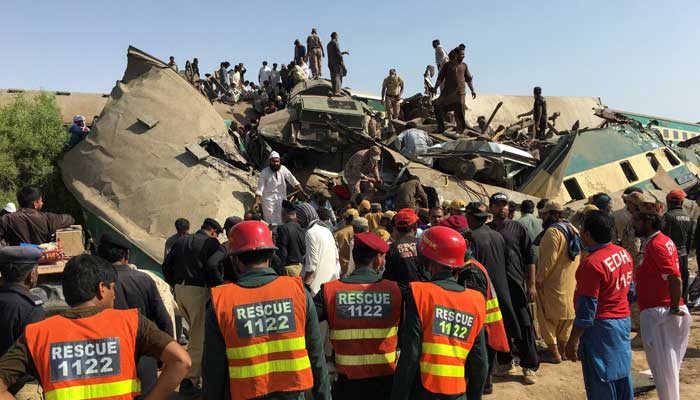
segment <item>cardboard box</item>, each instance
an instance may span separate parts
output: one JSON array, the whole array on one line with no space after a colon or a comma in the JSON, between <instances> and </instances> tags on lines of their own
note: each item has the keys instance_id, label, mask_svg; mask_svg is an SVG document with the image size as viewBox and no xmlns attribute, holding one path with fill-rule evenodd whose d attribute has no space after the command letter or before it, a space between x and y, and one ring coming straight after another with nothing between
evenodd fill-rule
<instances>
[{"instance_id":1,"label":"cardboard box","mask_svg":"<svg viewBox=\"0 0 700 400\"><path fill-rule=\"evenodd\" d=\"M85 238L81 225L72 225L71 227L56 231L56 241L61 243L61 247L66 257L73 257L85 253Z\"/></svg>"}]
</instances>

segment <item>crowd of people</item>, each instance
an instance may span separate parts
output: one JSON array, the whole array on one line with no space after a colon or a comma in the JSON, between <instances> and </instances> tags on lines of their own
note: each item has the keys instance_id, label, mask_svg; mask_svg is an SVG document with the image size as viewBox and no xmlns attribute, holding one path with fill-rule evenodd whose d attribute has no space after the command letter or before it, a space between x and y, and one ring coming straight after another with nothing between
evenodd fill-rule
<instances>
[{"instance_id":1,"label":"crowd of people","mask_svg":"<svg viewBox=\"0 0 700 400\"><path fill-rule=\"evenodd\" d=\"M229 104L244 100L258 101L261 105L257 110L261 115L273 113L286 107L289 94L296 84L312 79L321 79L323 75L323 58L327 58L330 77L333 89L331 94L338 96L342 87L342 79L348 73L342 57L350 52L340 50L337 32L333 32L325 50L322 40L314 27L303 45L299 38L293 41L293 56L290 62L274 63L270 66L268 61L263 61L258 71L257 80L246 79L247 68L243 63L233 64L228 61L220 62L219 67L210 74L205 74L206 80L200 74L198 57L186 61L184 72L180 72L174 56L170 56L167 65L176 72L183 73L190 82L212 97ZM210 82L209 77L212 77L215 83Z\"/></svg>"},{"instance_id":2,"label":"crowd of people","mask_svg":"<svg viewBox=\"0 0 700 400\"><path fill-rule=\"evenodd\" d=\"M696 223L683 209L684 191L669 191L664 205L634 186L624 192L625 209L611 213L612 197L600 192L569 223L566 209L555 201L522 201L517 221L513 201L504 193L494 193L486 204L457 199L426 211L427 198L393 202L390 198L373 204L361 190L341 207L333 208L326 190L308 194L274 151L259 179L254 207L242 216L231 216L222 224L208 217L194 234L186 218L175 220L175 233L166 242L162 273L169 290L159 290L160 280L129 265L132 243L108 231L101 236L94 253L71 258L62 274L63 295L70 310L47 319L40 298L30 291L38 281L37 264L43 253L32 245L50 242L55 231L75 222L71 216L44 212L41 192L28 186L17 193L19 209L8 203L0 220L0 273L0 318L4 327L0 351L0 393L18 394L27 383L37 379L47 398L81 397L95 392L111 395L147 394L147 398L158 398L178 387L181 394L202 394L207 398L255 398L281 392L312 392L315 398L349 398L403 399L438 394L474 399L494 391L493 377L511 374L517 354L523 384L536 384L540 362L580 361L588 398L633 399L630 331L638 330L661 399L679 399L679 368L687 347L691 319L688 307L688 251L697 247ZM172 291L184 323L174 322L166 298ZM379 179L373 170L357 167L360 178ZM381 155L371 148L362 154L370 165ZM294 188L303 200L288 201L287 188ZM545 353L537 350L538 337L548 346Z\"/></svg>"},{"instance_id":3,"label":"crowd of people","mask_svg":"<svg viewBox=\"0 0 700 400\"><path fill-rule=\"evenodd\" d=\"M374 146L357 151L344 165L345 184L308 192L274 150L259 176L253 204L244 214L227 217L222 226L215 218L206 218L194 234L185 216L174 221L175 233L165 241L161 279L130 266L131 242L109 231L101 235L93 252L70 259L62 274L62 292L69 310L49 319L41 306L44 300L30 291L36 284L42 251L34 246L52 241L55 232L76 222L71 216L44 212L41 191L27 186L17 193L18 208L8 202L0 218L0 323L6 328L0 335L0 398L20 393L28 382L38 382L46 398L129 398L141 394L157 400L175 391L212 398L301 398L310 390L314 399L393 399L424 398L477 399L496 390L493 377L509 376L517 365L523 385L537 384L540 363L580 361L588 398L633 399L630 331L637 331L661 399L679 399L679 369L687 347L691 319L688 307L688 252L699 247L696 221L684 210L685 192L669 191L665 205L633 186L624 192L625 208L611 213L612 198L603 192L592 196L585 208L568 220L569 210L554 200L524 201L519 206L505 193L492 193L487 204L456 198L433 208L419 178L405 171L388 192L381 169L382 148ZM250 95L263 102L265 114L285 108L288 95L296 83L323 77L322 58L327 57L333 95L339 95L347 72L336 31L325 48L314 28L305 43L295 39L292 63L262 63L255 84L245 78L246 66L223 61L212 75L218 84L209 88L230 103ZM465 131L466 88L477 97L462 44L448 51L435 39L437 81L428 92L441 94L433 103L440 133L450 113L460 134ZM411 160L432 166L432 159L423 155L433 140L411 121L397 139L399 151ZM388 120L400 118L404 81L392 68L382 84L382 99ZM546 103L539 88L534 89L535 134L541 135L546 127ZM75 116L70 147L89 133L83 117ZM184 74L194 83L199 81L199 60L187 61ZM172 302L176 303L182 320L173 320ZM380 123L373 115L375 137L379 137ZM548 347L545 352L538 350L538 338ZM179 72L174 56L167 65ZM484 117L478 127L488 134Z\"/></svg>"}]
</instances>

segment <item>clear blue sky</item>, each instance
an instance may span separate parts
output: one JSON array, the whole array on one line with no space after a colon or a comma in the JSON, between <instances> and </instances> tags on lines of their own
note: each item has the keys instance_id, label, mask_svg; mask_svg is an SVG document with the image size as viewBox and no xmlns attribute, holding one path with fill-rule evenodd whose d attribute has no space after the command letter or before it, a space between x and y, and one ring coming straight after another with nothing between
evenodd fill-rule
<instances>
[{"instance_id":1,"label":"clear blue sky","mask_svg":"<svg viewBox=\"0 0 700 400\"><path fill-rule=\"evenodd\" d=\"M700 1L510 1L342 1L200 1L4 0L0 1L0 87L98 92L109 92L124 71L127 47L131 44L164 60L173 54L181 68L186 58L199 57L202 71L211 71L221 60L246 63L250 76L256 76L261 61L290 62L295 37L304 40L312 27L317 27L325 45L331 31L339 31L341 47L352 52L346 60L350 73L344 84L357 89L379 92L381 83L389 68L395 67L406 82L408 95L422 90L422 73L426 65L435 61L430 41L438 37L448 49L462 42L467 44L467 61L475 77L476 93L529 95L534 84L542 86L545 95L575 95L598 96L610 107L691 121L700 121L697 98L700 91Z\"/></svg>"}]
</instances>

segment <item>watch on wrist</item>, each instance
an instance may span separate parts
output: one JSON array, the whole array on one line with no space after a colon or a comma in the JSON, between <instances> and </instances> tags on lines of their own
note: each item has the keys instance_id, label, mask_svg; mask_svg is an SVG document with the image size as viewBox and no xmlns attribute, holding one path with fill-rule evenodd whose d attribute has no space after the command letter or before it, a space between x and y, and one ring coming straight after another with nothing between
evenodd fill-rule
<instances>
[{"instance_id":1,"label":"watch on wrist","mask_svg":"<svg viewBox=\"0 0 700 400\"><path fill-rule=\"evenodd\" d=\"M674 306L676 307L670 307L670 313L672 314L676 314L680 312L679 306Z\"/></svg>"}]
</instances>

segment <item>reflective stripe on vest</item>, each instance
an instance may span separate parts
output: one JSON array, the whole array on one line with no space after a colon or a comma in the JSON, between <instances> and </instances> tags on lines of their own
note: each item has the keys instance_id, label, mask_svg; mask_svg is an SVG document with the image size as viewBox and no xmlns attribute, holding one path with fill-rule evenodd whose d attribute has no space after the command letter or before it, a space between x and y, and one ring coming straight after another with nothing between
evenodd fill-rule
<instances>
[{"instance_id":1,"label":"reflective stripe on vest","mask_svg":"<svg viewBox=\"0 0 700 400\"><path fill-rule=\"evenodd\" d=\"M398 341L397 334L401 308L401 293L397 283L384 279L373 283L347 283L340 280L336 280L323 285L331 339L335 352L335 362L338 373L351 380L393 375L396 364L396 349Z\"/></svg>"},{"instance_id":2,"label":"reflective stripe on vest","mask_svg":"<svg viewBox=\"0 0 700 400\"><path fill-rule=\"evenodd\" d=\"M140 383L137 377L135 355L139 315L137 309L125 310L104 309L89 317L77 318L67 318L60 316L55 316L26 327L25 334L28 348L38 372L45 398L50 400L101 399L132 399L140 393Z\"/></svg>"},{"instance_id":3,"label":"reflective stripe on vest","mask_svg":"<svg viewBox=\"0 0 700 400\"><path fill-rule=\"evenodd\" d=\"M448 291L431 282L411 282L410 286L421 322L423 339L419 364L422 386L431 393L450 395L457 395L466 393L465 362L476 337L482 329L485 318L486 305L484 297L480 292L468 288L461 292Z\"/></svg>"},{"instance_id":4,"label":"reflective stripe on vest","mask_svg":"<svg viewBox=\"0 0 700 400\"><path fill-rule=\"evenodd\" d=\"M140 382L135 379L109 383L68 387L54 390L44 393L44 400L66 400L93 399L129 395L140 392L141 388Z\"/></svg>"},{"instance_id":5,"label":"reflective stripe on vest","mask_svg":"<svg viewBox=\"0 0 700 400\"><path fill-rule=\"evenodd\" d=\"M498 298L487 271L485 267L476 260L468 260L467 265L471 264L479 268L485 276L487 284L487 295L485 324L485 328L487 335L487 345L494 350L502 352L510 352L510 347L509 342L503 321L502 312L501 314Z\"/></svg>"},{"instance_id":6,"label":"reflective stripe on vest","mask_svg":"<svg viewBox=\"0 0 700 400\"><path fill-rule=\"evenodd\" d=\"M302 357L291 359L285 359L262 362L247 366L229 366L229 377L232 379L243 379L276 373L287 372L295 372L310 368L310 361L307 355Z\"/></svg>"},{"instance_id":7,"label":"reflective stripe on vest","mask_svg":"<svg viewBox=\"0 0 700 400\"><path fill-rule=\"evenodd\" d=\"M349 340L372 339L385 339L397 335L398 329L396 326L391 328L363 329L350 329L334 330L330 332L330 340Z\"/></svg>"},{"instance_id":8,"label":"reflective stripe on vest","mask_svg":"<svg viewBox=\"0 0 700 400\"><path fill-rule=\"evenodd\" d=\"M499 306L498 300L495 296L486 302L486 316L485 323L488 324L494 323L498 321L502 320L502 315Z\"/></svg>"},{"instance_id":9,"label":"reflective stripe on vest","mask_svg":"<svg viewBox=\"0 0 700 400\"><path fill-rule=\"evenodd\" d=\"M212 288L212 301L219 326L224 338L228 362L231 398L254 398L277 392L301 392L311 388L313 384L310 361L307 354L305 333L306 319L306 294L299 279L290 277L278 277L267 284L256 288L245 288L232 283Z\"/></svg>"}]
</instances>

